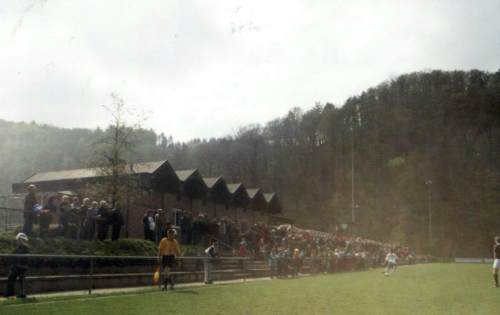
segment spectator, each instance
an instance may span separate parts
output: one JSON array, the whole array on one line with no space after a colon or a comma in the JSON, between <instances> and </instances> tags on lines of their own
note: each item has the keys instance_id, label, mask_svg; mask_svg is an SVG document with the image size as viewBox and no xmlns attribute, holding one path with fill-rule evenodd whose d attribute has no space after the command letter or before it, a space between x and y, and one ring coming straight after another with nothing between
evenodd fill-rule
<instances>
[{"instance_id":1,"label":"spectator","mask_svg":"<svg viewBox=\"0 0 500 315\"><path fill-rule=\"evenodd\" d=\"M241 257L247 257L248 255L248 250L247 243L245 238L242 238L241 242L240 243L239 250L239 254L237 254Z\"/></svg>"},{"instance_id":2,"label":"spectator","mask_svg":"<svg viewBox=\"0 0 500 315\"><path fill-rule=\"evenodd\" d=\"M35 209L36 204L37 206L37 198L36 193L37 189L35 185L28 185L28 193L24 201L24 209L23 213L24 217L24 221L23 232L28 236L32 236L33 232L33 225L36 218Z\"/></svg>"},{"instance_id":3,"label":"spectator","mask_svg":"<svg viewBox=\"0 0 500 315\"><path fill-rule=\"evenodd\" d=\"M84 235L85 239L90 240L94 240L95 236L96 226L96 218L98 214L98 204L96 201L92 201L90 206L87 210L85 215L84 224Z\"/></svg>"},{"instance_id":4,"label":"spectator","mask_svg":"<svg viewBox=\"0 0 500 315\"><path fill-rule=\"evenodd\" d=\"M192 227L192 243L195 244L199 244L201 241L201 220L202 214L200 214L193 220Z\"/></svg>"},{"instance_id":5,"label":"spectator","mask_svg":"<svg viewBox=\"0 0 500 315\"><path fill-rule=\"evenodd\" d=\"M19 278L20 289L17 298L26 298L25 287L24 283L25 279L25 274L28 269L27 265L24 259L20 258L15 258L14 264L10 266L10 268L7 281L6 296L8 298L12 297L15 293L15 281ZM28 236L24 233L19 233L16 237L16 245L15 249L13 253L17 255L29 253Z\"/></svg>"},{"instance_id":6,"label":"spectator","mask_svg":"<svg viewBox=\"0 0 500 315\"><path fill-rule=\"evenodd\" d=\"M81 207L78 216L77 221L76 239L78 240L86 238L85 231L85 221L87 217L87 213L88 213L91 206L91 202L89 198L83 198L83 203Z\"/></svg>"},{"instance_id":7,"label":"spectator","mask_svg":"<svg viewBox=\"0 0 500 315\"><path fill-rule=\"evenodd\" d=\"M270 252L268 258L268 262L270 273L271 280L278 276L278 263L279 255L276 247L273 247Z\"/></svg>"},{"instance_id":8,"label":"spectator","mask_svg":"<svg viewBox=\"0 0 500 315\"><path fill-rule=\"evenodd\" d=\"M57 203L57 196L53 196L49 197L43 211L40 213L39 220L40 237L43 238L48 236L50 231L49 232L51 221L52 223L52 213L56 213L57 211L58 204Z\"/></svg>"},{"instance_id":9,"label":"spectator","mask_svg":"<svg viewBox=\"0 0 500 315\"><path fill-rule=\"evenodd\" d=\"M206 247L205 254L210 258L204 260L204 280L205 284L212 284L213 282L212 277L213 261L214 259L219 257L218 248L218 241L214 239L210 240L210 245L207 249Z\"/></svg>"},{"instance_id":10,"label":"spectator","mask_svg":"<svg viewBox=\"0 0 500 315\"><path fill-rule=\"evenodd\" d=\"M143 218L143 224L144 236L146 240L154 241L154 234L155 228L154 215L153 210L148 210L145 214Z\"/></svg>"},{"instance_id":11,"label":"spectator","mask_svg":"<svg viewBox=\"0 0 500 315\"><path fill-rule=\"evenodd\" d=\"M167 221L167 217L165 211L162 209L158 209L157 214L156 213L154 220L155 218L154 226L155 226L154 230L155 236L155 242L158 244L165 235Z\"/></svg>"},{"instance_id":12,"label":"spectator","mask_svg":"<svg viewBox=\"0 0 500 315\"><path fill-rule=\"evenodd\" d=\"M108 236L109 227L110 219L110 213L108 205L106 201L102 200L99 204L98 214L96 218L97 228L97 239L100 241L104 241Z\"/></svg>"},{"instance_id":13,"label":"spectator","mask_svg":"<svg viewBox=\"0 0 500 315\"><path fill-rule=\"evenodd\" d=\"M227 237L227 229L226 222L225 218L222 218L219 222L218 232L218 236L222 241L226 243L228 242Z\"/></svg>"},{"instance_id":14,"label":"spectator","mask_svg":"<svg viewBox=\"0 0 500 315\"><path fill-rule=\"evenodd\" d=\"M69 197L65 195L63 195L61 201L59 205L59 234L65 238L68 234L68 230L69 218L71 211L71 207L69 199Z\"/></svg>"},{"instance_id":15,"label":"spectator","mask_svg":"<svg viewBox=\"0 0 500 315\"><path fill-rule=\"evenodd\" d=\"M71 211L70 210L69 221L69 225L70 229L69 233L70 237L79 240L79 237L82 218L81 217L81 207L80 200L77 196L73 197L72 202L70 205Z\"/></svg>"},{"instance_id":16,"label":"spectator","mask_svg":"<svg viewBox=\"0 0 500 315\"><path fill-rule=\"evenodd\" d=\"M191 243L192 229L192 219L190 213L184 212L183 211L180 226L181 230L181 234L182 240L181 239L182 244L189 244Z\"/></svg>"},{"instance_id":17,"label":"spectator","mask_svg":"<svg viewBox=\"0 0 500 315\"><path fill-rule=\"evenodd\" d=\"M118 202L116 204L112 211L111 210L110 221L112 228L112 238L111 236L112 241L116 241L118 240L120 236L120 232L124 222L123 216L121 212L121 206Z\"/></svg>"}]
</instances>

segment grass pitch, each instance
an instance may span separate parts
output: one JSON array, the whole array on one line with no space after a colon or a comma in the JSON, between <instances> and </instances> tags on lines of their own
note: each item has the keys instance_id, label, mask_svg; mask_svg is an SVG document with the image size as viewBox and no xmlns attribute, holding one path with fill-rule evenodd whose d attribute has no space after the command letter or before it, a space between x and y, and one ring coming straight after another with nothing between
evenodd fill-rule
<instances>
[{"instance_id":1,"label":"grass pitch","mask_svg":"<svg viewBox=\"0 0 500 315\"><path fill-rule=\"evenodd\" d=\"M381 314L385 315L402 314L500 314L500 290L493 287L490 265L480 264L430 264L404 267L400 267L392 277L385 277L380 269L363 272L323 275L286 280L258 281L241 284L219 285L189 289L180 289L174 292L162 292L158 291L128 294L93 297L74 297L43 299L28 303L0 304L0 315L19 314L86 314L118 315L137 314L322 314Z\"/></svg>"}]
</instances>

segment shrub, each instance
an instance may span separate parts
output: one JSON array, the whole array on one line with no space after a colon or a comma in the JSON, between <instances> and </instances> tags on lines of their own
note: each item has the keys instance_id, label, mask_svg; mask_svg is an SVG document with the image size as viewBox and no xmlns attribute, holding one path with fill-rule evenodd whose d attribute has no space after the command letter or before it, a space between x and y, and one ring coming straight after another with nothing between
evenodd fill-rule
<instances>
[{"instance_id":1,"label":"shrub","mask_svg":"<svg viewBox=\"0 0 500 315\"><path fill-rule=\"evenodd\" d=\"M114 242L110 241L78 241L71 239L56 237L57 238L39 239L30 239L30 253L35 254L58 255L85 255L108 256L157 256L157 248L156 244L150 241L139 239L122 239ZM0 233L0 254L9 254L13 252L15 245L15 239L12 233ZM199 246L181 246L185 256L198 256L203 254L203 248Z\"/></svg>"}]
</instances>

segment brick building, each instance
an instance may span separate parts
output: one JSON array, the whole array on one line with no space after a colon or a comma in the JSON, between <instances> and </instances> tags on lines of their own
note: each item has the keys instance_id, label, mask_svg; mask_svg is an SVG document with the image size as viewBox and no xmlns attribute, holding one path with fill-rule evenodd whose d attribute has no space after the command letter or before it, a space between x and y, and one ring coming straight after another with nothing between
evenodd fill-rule
<instances>
[{"instance_id":1,"label":"brick building","mask_svg":"<svg viewBox=\"0 0 500 315\"><path fill-rule=\"evenodd\" d=\"M201 213L205 214L209 217L229 217L240 221L245 220L249 223L254 223L258 222L269 223L281 218L282 206L276 193L265 194L260 188L246 188L243 183L226 183L223 177L214 177L204 178L197 169L187 170L174 170L168 161L160 161L132 164L130 170L130 178L134 181L136 189L140 190L140 194L134 193L123 207L123 213L125 220L125 235L129 237L142 237L143 233L142 220L145 210L161 208L167 210L169 220L175 224L178 219L179 211L189 211L195 216ZM81 198L88 197L95 200L110 199L96 188L106 177L96 168L79 169L36 173L20 183L13 184L12 189L14 194L25 193L29 184L35 184L42 198L42 202L52 195L57 194L75 195Z\"/></svg>"}]
</instances>

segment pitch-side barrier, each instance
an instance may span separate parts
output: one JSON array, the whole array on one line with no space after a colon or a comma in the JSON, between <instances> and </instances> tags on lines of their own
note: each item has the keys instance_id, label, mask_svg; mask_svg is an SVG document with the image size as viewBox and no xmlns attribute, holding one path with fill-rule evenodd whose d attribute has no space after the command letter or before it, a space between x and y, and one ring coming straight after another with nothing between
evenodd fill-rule
<instances>
[{"instance_id":1,"label":"pitch-side barrier","mask_svg":"<svg viewBox=\"0 0 500 315\"><path fill-rule=\"evenodd\" d=\"M456 258L454 259L456 263L493 263L493 259L489 258Z\"/></svg>"},{"instance_id":2,"label":"pitch-side barrier","mask_svg":"<svg viewBox=\"0 0 500 315\"><path fill-rule=\"evenodd\" d=\"M89 295L95 289L154 286L153 275L158 266L157 257L115 256L87 256L65 255L0 255L0 295L3 295L6 287L7 275L12 264L16 262L28 266L25 281L26 292L30 294L41 293L88 290ZM188 283L218 281L265 277L270 275L270 269L267 261L241 257L224 257L220 258L196 257L179 257L177 266L172 273L176 283ZM311 263L305 260L301 272L309 272Z\"/></svg>"}]
</instances>

